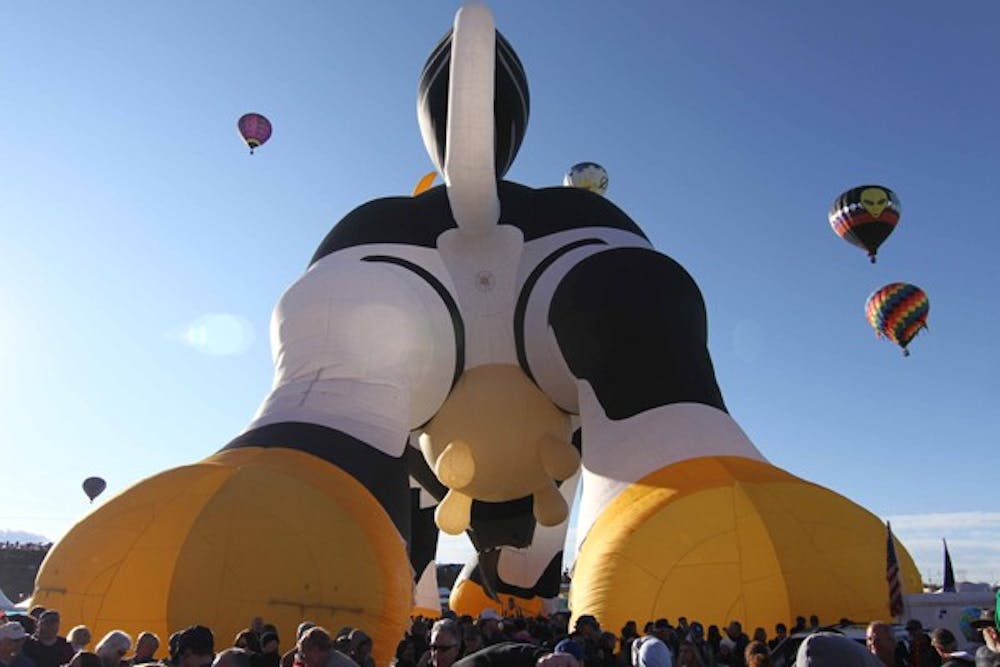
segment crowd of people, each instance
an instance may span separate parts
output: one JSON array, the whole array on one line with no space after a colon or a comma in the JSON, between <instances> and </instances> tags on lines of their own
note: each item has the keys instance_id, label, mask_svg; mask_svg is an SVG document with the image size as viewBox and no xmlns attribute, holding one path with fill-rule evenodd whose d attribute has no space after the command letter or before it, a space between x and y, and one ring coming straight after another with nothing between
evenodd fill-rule
<instances>
[{"instance_id":1,"label":"crowd of people","mask_svg":"<svg viewBox=\"0 0 1000 667\"><path fill-rule=\"evenodd\" d=\"M908 642L897 641L890 625L878 621L868 624L865 647L837 633L823 631L818 619L798 617L791 629L779 622L771 635L758 626L749 636L735 619L722 629L680 617L674 625L664 618L646 622L641 632L635 620L627 622L617 633L602 628L595 617L581 614L570 629L570 616L565 612L537 618L505 617L489 608L476 617L448 614L435 621L415 616L408 631L396 647L391 667L674 667L771 667L772 652L792 635L809 633L797 650L795 664L804 667L1000 667L1000 644L994 610L986 610L973 627L981 631L984 644L974 655L959 650L955 636L944 627L928 631L915 619L907 623ZM58 610L35 607L27 613L0 618L0 667L136 667L147 664L159 667L375 667L372 639L361 629L345 627L334 633L305 620L298 626L294 646L283 651L277 629L258 617L228 643L200 624L173 633L164 647L154 633L142 632L134 639L122 630L112 630L89 649L94 639L86 626L75 626L62 636Z\"/></svg>"}]
</instances>

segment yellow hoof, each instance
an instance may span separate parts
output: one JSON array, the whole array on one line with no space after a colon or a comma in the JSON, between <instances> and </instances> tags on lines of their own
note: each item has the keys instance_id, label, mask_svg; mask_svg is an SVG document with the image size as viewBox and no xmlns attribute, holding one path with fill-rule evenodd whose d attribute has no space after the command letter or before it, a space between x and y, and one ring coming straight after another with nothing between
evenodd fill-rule
<instances>
[{"instance_id":1,"label":"yellow hoof","mask_svg":"<svg viewBox=\"0 0 1000 667\"><path fill-rule=\"evenodd\" d=\"M737 457L704 457L673 464L643 478L610 503L588 534L575 565L570 601L574 614L593 613L604 627L621 627L628 619L682 616L721 626L736 618L746 627L769 627L799 615L815 614L831 623L843 617L861 620L889 617L886 566L886 528L880 519L842 496L763 462ZM921 591L920 577L907 551L896 542L904 591Z\"/></svg>"},{"instance_id":2,"label":"yellow hoof","mask_svg":"<svg viewBox=\"0 0 1000 667\"><path fill-rule=\"evenodd\" d=\"M247 448L220 452L200 463L167 471L134 485L77 524L50 552L39 573L33 600L60 611L66 625L85 624L98 636L116 627L135 634L146 629L163 637L193 623L205 624L215 630L217 645L223 646L256 615L276 624L286 643L293 639L297 624L306 618L334 632L345 624L362 628L373 637L377 664L388 664L412 608L412 573L401 536L374 497L358 482L338 468L307 454L287 449Z\"/></svg>"}]
</instances>

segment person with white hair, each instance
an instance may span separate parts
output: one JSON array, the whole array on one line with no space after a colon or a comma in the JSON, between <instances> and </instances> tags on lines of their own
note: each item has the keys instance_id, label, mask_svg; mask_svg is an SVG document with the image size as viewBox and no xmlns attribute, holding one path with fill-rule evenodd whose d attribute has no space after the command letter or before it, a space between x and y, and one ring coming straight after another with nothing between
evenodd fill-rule
<instances>
[{"instance_id":1,"label":"person with white hair","mask_svg":"<svg viewBox=\"0 0 1000 667\"><path fill-rule=\"evenodd\" d=\"M105 635L95 647L95 652L101 662L102 667L123 667L124 659L125 654L131 649L132 643L132 639L130 635L120 630L112 630Z\"/></svg>"},{"instance_id":2,"label":"person with white hair","mask_svg":"<svg viewBox=\"0 0 1000 667\"><path fill-rule=\"evenodd\" d=\"M631 646L632 664L636 667L672 667L672 655L670 650L662 640L652 635L646 635L635 640Z\"/></svg>"},{"instance_id":3,"label":"person with white hair","mask_svg":"<svg viewBox=\"0 0 1000 667\"><path fill-rule=\"evenodd\" d=\"M67 638L73 650L74 654L84 650L92 642L92 636L90 630L84 625L76 625L68 633Z\"/></svg>"}]
</instances>

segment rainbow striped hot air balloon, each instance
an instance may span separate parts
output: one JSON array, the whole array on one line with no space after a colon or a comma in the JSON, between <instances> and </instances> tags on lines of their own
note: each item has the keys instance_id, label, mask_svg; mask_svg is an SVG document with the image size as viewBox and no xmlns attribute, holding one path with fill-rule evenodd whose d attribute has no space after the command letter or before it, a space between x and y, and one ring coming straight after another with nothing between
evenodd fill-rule
<instances>
[{"instance_id":1,"label":"rainbow striped hot air balloon","mask_svg":"<svg viewBox=\"0 0 1000 667\"><path fill-rule=\"evenodd\" d=\"M850 243L867 251L871 262L875 263L877 249L893 231L901 215L901 207L899 199L893 191L881 185L863 185L851 189L841 194L834 202L828 214L828 219L836 234Z\"/></svg>"},{"instance_id":2,"label":"rainbow striped hot air balloon","mask_svg":"<svg viewBox=\"0 0 1000 667\"><path fill-rule=\"evenodd\" d=\"M885 337L902 348L904 356L909 356L908 345L921 329L928 327L926 322L929 311L929 300L923 290L912 284L898 282L887 285L877 290L868 297L866 304L866 317L880 338Z\"/></svg>"},{"instance_id":3,"label":"rainbow striped hot air balloon","mask_svg":"<svg viewBox=\"0 0 1000 667\"><path fill-rule=\"evenodd\" d=\"M249 146L251 155L254 149L262 145L270 138L272 131L272 127L270 121L264 116L260 114L251 112L243 115L238 121L238 130L245 143Z\"/></svg>"}]
</instances>

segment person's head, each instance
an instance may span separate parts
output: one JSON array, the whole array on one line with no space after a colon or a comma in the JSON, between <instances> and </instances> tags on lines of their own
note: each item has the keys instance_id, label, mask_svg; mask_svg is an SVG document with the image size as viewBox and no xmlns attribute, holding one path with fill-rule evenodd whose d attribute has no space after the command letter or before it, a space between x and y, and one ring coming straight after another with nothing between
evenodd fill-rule
<instances>
[{"instance_id":1,"label":"person's head","mask_svg":"<svg viewBox=\"0 0 1000 667\"><path fill-rule=\"evenodd\" d=\"M157 635L151 632L145 631L139 634L136 640L135 657L135 662L140 662L151 661L160 646L160 641Z\"/></svg>"},{"instance_id":2,"label":"person's head","mask_svg":"<svg viewBox=\"0 0 1000 667\"><path fill-rule=\"evenodd\" d=\"M349 654L359 665L363 665L365 661L371 654L373 646L372 640L366 633L359 629L353 629L349 636Z\"/></svg>"},{"instance_id":3,"label":"person's head","mask_svg":"<svg viewBox=\"0 0 1000 667\"><path fill-rule=\"evenodd\" d=\"M28 614L31 617L37 620L46 610L45 606L39 605L34 605L29 609Z\"/></svg>"},{"instance_id":4,"label":"person's head","mask_svg":"<svg viewBox=\"0 0 1000 667\"><path fill-rule=\"evenodd\" d=\"M251 663L251 653L243 649L233 647L226 649L216 655L215 659L213 660L212 667L250 667Z\"/></svg>"},{"instance_id":5,"label":"person's head","mask_svg":"<svg viewBox=\"0 0 1000 667\"><path fill-rule=\"evenodd\" d=\"M60 627L60 616L58 611L50 609L44 611L38 616L35 636L42 641L50 641L54 639L58 636Z\"/></svg>"},{"instance_id":6,"label":"person's head","mask_svg":"<svg viewBox=\"0 0 1000 667\"><path fill-rule=\"evenodd\" d=\"M740 622L736 620L732 620L729 624L726 629L726 633L731 639L735 640L739 638L742 634L742 626Z\"/></svg>"},{"instance_id":7,"label":"person's head","mask_svg":"<svg viewBox=\"0 0 1000 667\"><path fill-rule=\"evenodd\" d=\"M913 641L916 636L924 633L923 627L921 621L918 619L911 619L906 622L905 627L911 642Z\"/></svg>"},{"instance_id":8,"label":"person's head","mask_svg":"<svg viewBox=\"0 0 1000 667\"><path fill-rule=\"evenodd\" d=\"M430 637L430 662L433 667L450 667L457 660L461 653L461 632L456 622L450 619L441 619L432 626Z\"/></svg>"},{"instance_id":9,"label":"person's head","mask_svg":"<svg viewBox=\"0 0 1000 667\"><path fill-rule=\"evenodd\" d=\"M258 635L262 634L264 630L264 623L263 618L259 616L256 616L252 618L249 628L251 631Z\"/></svg>"},{"instance_id":10,"label":"person's head","mask_svg":"<svg viewBox=\"0 0 1000 667\"><path fill-rule=\"evenodd\" d=\"M315 626L303 632L297 643L297 652L300 660L305 667L322 667L333 647L330 635L323 627Z\"/></svg>"},{"instance_id":11,"label":"person's head","mask_svg":"<svg viewBox=\"0 0 1000 667\"><path fill-rule=\"evenodd\" d=\"M796 616L795 623L796 627L805 627L805 617L801 616Z\"/></svg>"},{"instance_id":12,"label":"person's head","mask_svg":"<svg viewBox=\"0 0 1000 667\"><path fill-rule=\"evenodd\" d=\"M475 625L469 624L462 627L464 649L466 654L471 654L483 648L484 640L481 629Z\"/></svg>"},{"instance_id":13,"label":"person's head","mask_svg":"<svg viewBox=\"0 0 1000 667\"><path fill-rule=\"evenodd\" d=\"M688 633L692 642L702 642L704 639L704 627L699 621L692 621L688 627Z\"/></svg>"},{"instance_id":14,"label":"person's head","mask_svg":"<svg viewBox=\"0 0 1000 667\"><path fill-rule=\"evenodd\" d=\"M751 641L744 650L744 661L748 667L765 667L770 664L769 659L769 651L767 645L762 641Z\"/></svg>"},{"instance_id":15,"label":"person's head","mask_svg":"<svg viewBox=\"0 0 1000 667\"><path fill-rule=\"evenodd\" d=\"M766 630L762 627L756 627L753 633L752 637L753 641L762 642L767 642Z\"/></svg>"},{"instance_id":16,"label":"person's head","mask_svg":"<svg viewBox=\"0 0 1000 667\"><path fill-rule=\"evenodd\" d=\"M278 653L280 644L278 635L274 632L270 631L264 631L260 637L260 645L261 653Z\"/></svg>"},{"instance_id":17,"label":"person's head","mask_svg":"<svg viewBox=\"0 0 1000 667\"><path fill-rule=\"evenodd\" d=\"M587 641L595 641L599 635L600 631L600 626L596 618L593 615L585 614L578 617L575 622L574 628L574 632L578 633L584 637Z\"/></svg>"},{"instance_id":18,"label":"person's head","mask_svg":"<svg viewBox=\"0 0 1000 667\"><path fill-rule=\"evenodd\" d=\"M90 629L83 625L77 625L70 630L67 636L67 641L71 644L75 651L78 651L91 643L92 637Z\"/></svg>"},{"instance_id":19,"label":"person's head","mask_svg":"<svg viewBox=\"0 0 1000 667\"><path fill-rule=\"evenodd\" d=\"M501 615L496 610L488 608L481 611L476 622L480 628L485 638L491 638L499 634L499 623L502 619Z\"/></svg>"},{"instance_id":20,"label":"person's head","mask_svg":"<svg viewBox=\"0 0 1000 667\"><path fill-rule=\"evenodd\" d=\"M73 656L68 664L68 667L101 667L101 662L99 657L93 652L79 651Z\"/></svg>"},{"instance_id":21,"label":"person's head","mask_svg":"<svg viewBox=\"0 0 1000 667\"><path fill-rule=\"evenodd\" d=\"M721 639L721 633L719 627L713 624L708 627L706 636L708 641L716 643Z\"/></svg>"},{"instance_id":22,"label":"person's head","mask_svg":"<svg viewBox=\"0 0 1000 667\"><path fill-rule=\"evenodd\" d=\"M308 621L303 621L297 626L296 633L296 644L303 635L306 632L310 629L317 626L314 622Z\"/></svg>"},{"instance_id":23,"label":"person's head","mask_svg":"<svg viewBox=\"0 0 1000 667\"><path fill-rule=\"evenodd\" d=\"M671 663L671 654L669 649L665 643L656 637L651 635L647 635L634 641L631 648L632 654L632 664L636 667L670 667Z\"/></svg>"},{"instance_id":24,"label":"person's head","mask_svg":"<svg viewBox=\"0 0 1000 667\"><path fill-rule=\"evenodd\" d=\"M940 655L944 656L957 651L957 642L956 638L952 632L945 628L936 628L931 634L931 645Z\"/></svg>"},{"instance_id":25,"label":"person's head","mask_svg":"<svg viewBox=\"0 0 1000 667\"><path fill-rule=\"evenodd\" d=\"M819 620L818 616L814 614L815 615L810 615L809 619L810 627L814 628L818 627L820 623Z\"/></svg>"},{"instance_id":26,"label":"person's head","mask_svg":"<svg viewBox=\"0 0 1000 667\"><path fill-rule=\"evenodd\" d=\"M579 667L583 665L585 652L583 646L578 642L572 639L567 638L558 642L554 648L553 653L559 663L568 667ZM548 661L544 664L554 664L553 661Z\"/></svg>"},{"instance_id":27,"label":"person's head","mask_svg":"<svg viewBox=\"0 0 1000 667\"><path fill-rule=\"evenodd\" d=\"M637 625L635 620L628 620L622 628L621 631L621 636L623 640L637 636L638 632L637 629Z\"/></svg>"},{"instance_id":28,"label":"person's head","mask_svg":"<svg viewBox=\"0 0 1000 667\"><path fill-rule=\"evenodd\" d=\"M118 667L126 654L132 648L132 639L130 635L120 630L112 630L105 635L97 644L94 651L100 660L102 667Z\"/></svg>"},{"instance_id":29,"label":"person's head","mask_svg":"<svg viewBox=\"0 0 1000 667\"><path fill-rule=\"evenodd\" d=\"M660 618L655 621L651 634L664 642L666 642L672 637L673 629L669 622L666 618Z\"/></svg>"},{"instance_id":30,"label":"person's head","mask_svg":"<svg viewBox=\"0 0 1000 667\"><path fill-rule=\"evenodd\" d=\"M24 643L28 636L22 625L16 622L8 621L0 626L0 659L9 664L21 651Z\"/></svg>"},{"instance_id":31,"label":"person's head","mask_svg":"<svg viewBox=\"0 0 1000 667\"><path fill-rule=\"evenodd\" d=\"M775 631L776 637L784 637L787 633L787 626L783 623L777 623L775 626Z\"/></svg>"},{"instance_id":32,"label":"person's head","mask_svg":"<svg viewBox=\"0 0 1000 667\"><path fill-rule=\"evenodd\" d=\"M233 643L233 647L243 649L253 653L261 653L260 639L258 635L248 628L239 632L235 637Z\"/></svg>"},{"instance_id":33,"label":"person's head","mask_svg":"<svg viewBox=\"0 0 1000 667\"><path fill-rule=\"evenodd\" d=\"M210 629L200 625L193 625L181 631L176 641L177 653L174 667L209 667L215 658L214 643L214 635Z\"/></svg>"},{"instance_id":34,"label":"person's head","mask_svg":"<svg viewBox=\"0 0 1000 667\"><path fill-rule=\"evenodd\" d=\"M796 667L880 667L880 662L878 658L864 649L860 644L838 633L818 632L809 636L800 644L796 657L795 663Z\"/></svg>"},{"instance_id":35,"label":"person's head","mask_svg":"<svg viewBox=\"0 0 1000 667\"><path fill-rule=\"evenodd\" d=\"M873 621L868 626L866 630L866 645L869 651L876 656L886 665L892 665L894 661L895 641L890 626L884 622L880 621Z\"/></svg>"},{"instance_id":36,"label":"person's head","mask_svg":"<svg viewBox=\"0 0 1000 667\"><path fill-rule=\"evenodd\" d=\"M679 667L703 667L699 654L694 644L688 641L683 641L680 645L678 651L678 661Z\"/></svg>"}]
</instances>

